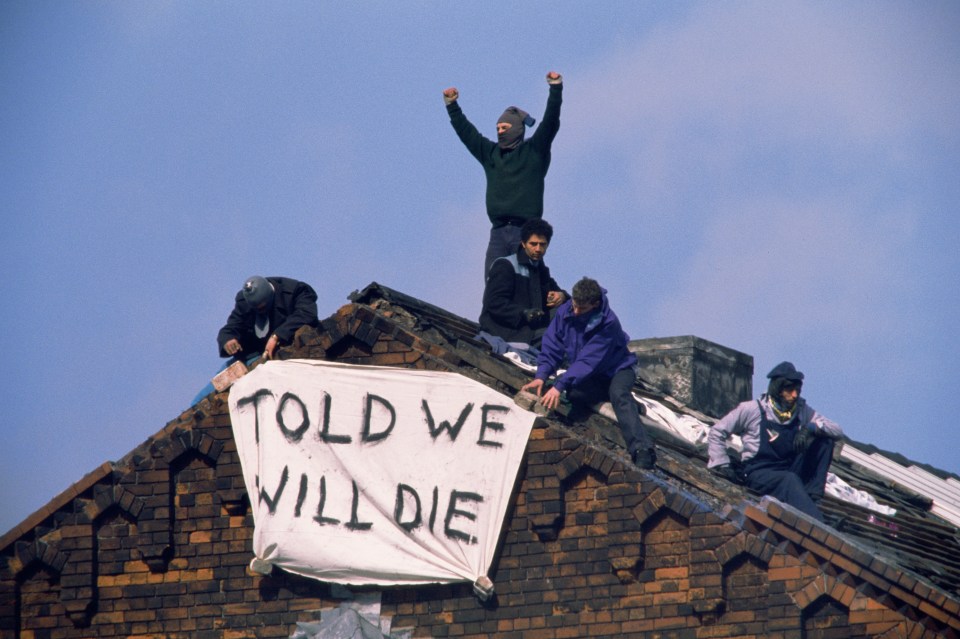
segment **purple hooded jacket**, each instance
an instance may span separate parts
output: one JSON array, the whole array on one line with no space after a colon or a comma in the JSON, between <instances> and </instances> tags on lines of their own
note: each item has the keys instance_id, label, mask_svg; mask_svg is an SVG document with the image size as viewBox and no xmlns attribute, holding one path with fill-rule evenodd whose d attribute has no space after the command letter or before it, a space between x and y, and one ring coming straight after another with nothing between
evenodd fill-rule
<instances>
[{"instance_id":1,"label":"purple hooded jacket","mask_svg":"<svg viewBox=\"0 0 960 639\"><path fill-rule=\"evenodd\" d=\"M605 289L602 289L601 307L586 315L575 316L569 299L560 306L543 337L536 375L537 379L545 380L566 362L570 363L566 371L556 379L555 386L560 392L578 385L586 379L595 375L610 377L621 370L634 366L637 360L635 355L627 349L629 338L622 328L618 318L609 307Z\"/></svg>"}]
</instances>

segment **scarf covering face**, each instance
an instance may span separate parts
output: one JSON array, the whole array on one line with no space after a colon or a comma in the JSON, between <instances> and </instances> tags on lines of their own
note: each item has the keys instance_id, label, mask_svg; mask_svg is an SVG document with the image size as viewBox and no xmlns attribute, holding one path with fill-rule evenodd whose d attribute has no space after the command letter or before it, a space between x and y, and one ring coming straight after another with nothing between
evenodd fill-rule
<instances>
[{"instance_id":1,"label":"scarf covering face","mask_svg":"<svg viewBox=\"0 0 960 639\"><path fill-rule=\"evenodd\" d=\"M510 106L503 113L498 120L498 124L503 123L511 124L511 128L502 133L498 133L498 144L502 150L511 150L516 148L524 139L526 125L532 126L536 121L528 115L528 113L514 106Z\"/></svg>"},{"instance_id":2,"label":"scarf covering face","mask_svg":"<svg viewBox=\"0 0 960 639\"><path fill-rule=\"evenodd\" d=\"M797 404L796 402L791 406L785 406L781 398L781 392L787 387L796 387L800 392L804 377L803 373L797 370L793 364L785 361L773 368L767 376L770 381L768 385L768 396L782 422L789 418Z\"/></svg>"}]
</instances>

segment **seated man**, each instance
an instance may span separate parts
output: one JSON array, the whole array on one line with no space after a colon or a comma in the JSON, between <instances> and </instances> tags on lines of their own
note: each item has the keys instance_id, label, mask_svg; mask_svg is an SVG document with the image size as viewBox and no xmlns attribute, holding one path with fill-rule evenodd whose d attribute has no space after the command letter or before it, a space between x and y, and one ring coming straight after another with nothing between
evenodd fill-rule
<instances>
[{"instance_id":1,"label":"seated man","mask_svg":"<svg viewBox=\"0 0 960 639\"><path fill-rule=\"evenodd\" d=\"M652 469L656 461L655 449L640 421L639 410L631 392L636 379L636 356L626 348L629 338L623 330L617 317L609 307L605 292L595 280L584 277L573 286L572 300L561 305L543 337L535 379L521 389L537 393L543 406L552 409L557 408L563 392L574 406L588 407L607 399L611 402L631 458L638 467ZM542 392L546 380L559 369L566 360L569 366L546 393Z\"/></svg>"},{"instance_id":2,"label":"seated man","mask_svg":"<svg viewBox=\"0 0 960 639\"><path fill-rule=\"evenodd\" d=\"M549 322L548 310L557 307L566 299L566 295L553 279L543 259L553 235L553 230L550 224L540 218L525 222L521 230L521 241L514 254L494 261L487 276L483 300L483 306L479 321L481 329L510 343L520 343L537 346Z\"/></svg>"},{"instance_id":3,"label":"seated man","mask_svg":"<svg viewBox=\"0 0 960 639\"><path fill-rule=\"evenodd\" d=\"M260 353L265 360L273 358L278 345L286 345L291 343L295 332L303 325L318 326L317 296L313 288L307 284L290 278L253 276L247 279L235 299L235 305L226 323L219 332L217 339L221 357L235 356L239 359L248 359Z\"/></svg>"},{"instance_id":4,"label":"seated man","mask_svg":"<svg viewBox=\"0 0 960 639\"><path fill-rule=\"evenodd\" d=\"M831 462L835 440L844 436L841 428L815 411L800 396L804 375L789 362L782 362L770 371L768 390L759 400L743 402L714 425L708 435L709 468L716 473L738 483L740 479L732 469L726 447L726 440L733 434L740 434L743 445L741 455L746 486L758 493L772 496L821 521L823 517L817 505L824 494L827 473Z\"/></svg>"}]
</instances>

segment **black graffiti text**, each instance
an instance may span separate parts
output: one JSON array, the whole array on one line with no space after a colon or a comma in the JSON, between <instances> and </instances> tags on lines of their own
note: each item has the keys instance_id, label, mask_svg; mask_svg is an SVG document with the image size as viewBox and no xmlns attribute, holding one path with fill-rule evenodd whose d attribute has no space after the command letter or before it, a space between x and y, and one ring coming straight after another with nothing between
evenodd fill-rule
<instances>
[{"instance_id":1,"label":"black graffiti text","mask_svg":"<svg viewBox=\"0 0 960 639\"><path fill-rule=\"evenodd\" d=\"M288 443L298 443L310 433L318 440L328 444L351 444L356 436L361 444L373 445L388 440L398 422L397 408L387 398L368 392L363 395L360 423L352 428L332 422L334 399L329 393L322 392L318 405L311 409L297 394L287 391L278 399L268 389L261 389L238 400L238 408L253 405L255 437L259 443L261 429L269 426L270 404L274 403L272 414L274 423ZM434 442L445 434L450 441L456 442L475 407L474 402L466 403L454 420L438 418L430 407L426 398L420 401L420 413L417 420L425 425L427 433ZM505 426L496 416L510 412L509 407L495 404L483 404L479 411L479 430L475 444L482 447L499 448L504 444L496 439L496 434L505 431Z\"/></svg>"}]
</instances>

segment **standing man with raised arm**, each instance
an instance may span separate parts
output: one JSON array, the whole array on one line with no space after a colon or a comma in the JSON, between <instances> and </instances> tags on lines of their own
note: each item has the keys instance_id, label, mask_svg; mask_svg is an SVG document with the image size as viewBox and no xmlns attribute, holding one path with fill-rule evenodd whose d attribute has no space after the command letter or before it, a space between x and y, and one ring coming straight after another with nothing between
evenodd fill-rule
<instances>
[{"instance_id":1,"label":"standing man with raised arm","mask_svg":"<svg viewBox=\"0 0 960 639\"><path fill-rule=\"evenodd\" d=\"M638 406L632 395L632 388L636 380L636 357L627 347L629 339L608 302L605 291L596 280L584 277L573 286L571 299L560 306L543 337L534 381L523 386L522 390L535 393L540 397L540 403L548 409L556 409L565 394L572 405L586 408L608 399L611 403L632 461L640 468L651 469L655 467L656 455L654 445L640 421ZM565 365L567 370L557 376L552 386L545 390L547 379Z\"/></svg>"},{"instance_id":2,"label":"standing man with raised arm","mask_svg":"<svg viewBox=\"0 0 960 639\"><path fill-rule=\"evenodd\" d=\"M486 178L486 202L487 214L492 224L484 266L484 278L495 259L513 254L520 242L520 229L527 220L542 218L545 181L551 158L551 145L558 131L563 87L561 74L551 71L546 76L549 87L549 97L541 124L529 139L525 139L526 127L535 125L535 121L528 113L514 106L508 107L497 121L497 142L485 138L466 117L458 103L459 93L455 86L444 90L443 95L452 126L467 149L482 165Z\"/></svg>"}]
</instances>

